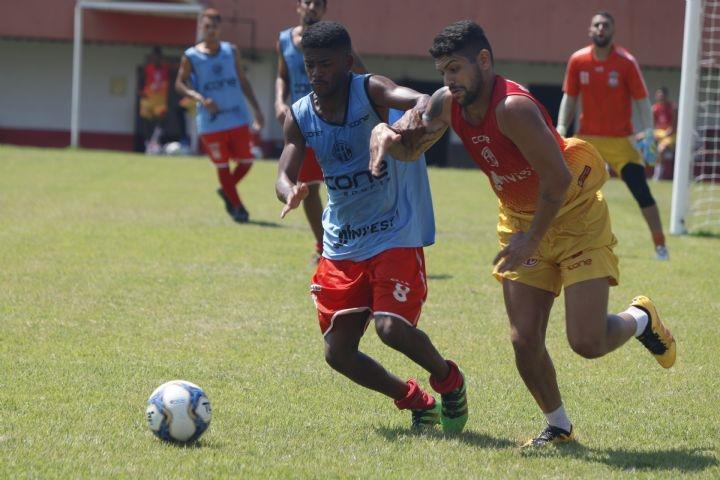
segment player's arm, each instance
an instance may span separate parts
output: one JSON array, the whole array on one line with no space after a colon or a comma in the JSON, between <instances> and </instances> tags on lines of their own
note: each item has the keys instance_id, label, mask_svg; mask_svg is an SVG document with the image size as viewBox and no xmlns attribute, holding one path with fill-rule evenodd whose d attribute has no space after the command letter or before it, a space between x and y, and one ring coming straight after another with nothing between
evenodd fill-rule
<instances>
[{"instance_id":1,"label":"player's arm","mask_svg":"<svg viewBox=\"0 0 720 480\"><path fill-rule=\"evenodd\" d=\"M575 116L577 105L577 96L571 96L565 93L562 98L559 109L557 125L556 130L561 136L566 137L569 127L572 123Z\"/></svg>"},{"instance_id":2,"label":"player's arm","mask_svg":"<svg viewBox=\"0 0 720 480\"><path fill-rule=\"evenodd\" d=\"M280 213L283 219L290 210L297 208L304 198L308 196L309 190L307 184L303 183L297 183L298 174L304 158L305 146L305 140L292 114L287 114L285 118L283 126L284 136L284 147L279 160L278 167L278 173L276 183L276 194L278 199L285 205Z\"/></svg>"},{"instance_id":3,"label":"player's arm","mask_svg":"<svg viewBox=\"0 0 720 480\"><path fill-rule=\"evenodd\" d=\"M385 123L380 123L373 129L370 142L370 169L374 174L378 174L385 155L389 153L397 159L409 161L415 160L439 139L445 133L450 121L450 98L447 89L440 89L430 98L411 89L399 86L385 77L372 76L368 85L368 92L373 102L377 105L407 111L392 127Z\"/></svg>"},{"instance_id":4,"label":"player's arm","mask_svg":"<svg viewBox=\"0 0 720 480\"><path fill-rule=\"evenodd\" d=\"M508 246L499 252L494 261L499 267L500 272L515 270L526 260L534 254L562 205L571 181L571 175L566 165L561 151L553 134L535 103L527 97L514 95L508 97L496 107L496 117L500 131L514 143L539 177L539 191L536 210L528 231L515 234L511 239Z\"/></svg>"},{"instance_id":5,"label":"player's arm","mask_svg":"<svg viewBox=\"0 0 720 480\"><path fill-rule=\"evenodd\" d=\"M275 99L274 106L276 118L283 127L285 118L289 114L289 106L285 103L289 95L289 84L290 84L288 68L285 60L280 49L279 40L276 44L276 50L278 57L278 72L275 83Z\"/></svg>"},{"instance_id":6,"label":"player's arm","mask_svg":"<svg viewBox=\"0 0 720 480\"><path fill-rule=\"evenodd\" d=\"M233 50L235 58L236 70L239 81L244 94L253 111L254 116L253 129L258 130L262 129L264 125L264 117L251 85L245 73L238 50L233 44Z\"/></svg>"},{"instance_id":7,"label":"player's arm","mask_svg":"<svg viewBox=\"0 0 720 480\"><path fill-rule=\"evenodd\" d=\"M214 101L210 98L206 98L190 86L190 77L192 73L192 64L187 56L183 55L180 64L175 82L175 88L178 94L184 97L190 97L202 104L212 113L217 113L218 108Z\"/></svg>"}]
</instances>

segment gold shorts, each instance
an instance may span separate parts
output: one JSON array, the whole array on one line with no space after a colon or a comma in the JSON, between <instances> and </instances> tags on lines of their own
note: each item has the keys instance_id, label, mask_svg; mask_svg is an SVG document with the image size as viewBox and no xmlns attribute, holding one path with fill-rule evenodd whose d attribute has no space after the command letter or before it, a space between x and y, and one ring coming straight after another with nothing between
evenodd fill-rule
<instances>
[{"instance_id":1,"label":"gold shorts","mask_svg":"<svg viewBox=\"0 0 720 480\"><path fill-rule=\"evenodd\" d=\"M607 179L603 161L595 149L586 143L575 139L569 139L565 155L573 180L566 202L543 239L535 255L528 259L515 271L499 273L495 267L493 274L499 281L506 279L517 281L559 295L562 288L583 281L599 278L607 278L611 286L617 285L619 280L618 260L612 249L618 242L612 231L608 208L600 189ZM527 231L532 223L533 214L515 212L501 205L497 230L501 249L507 246L512 235L520 231Z\"/></svg>"},{"instance_id":2,"label":"gold shorts","mask_svg":"<svg viewBox=\"0 0 720 480\"><path fill-rule=\"evenodd\" d=\"M654 129L654 136L657 143L657 147L658 151L664 150L675 146L676 136L675 134L666 135L666 130L662 129Z\"/></svg>"},{"instance_id":3,"label":"gold shorts","mask_svg":"<svg viewBox=\"0 0 720 480\"><path fill-rule=\"evenodd\" d=\"M628 137L613 137L585 135L577 135L576 137L591 144L597 149L601 156L610 166L614 170L616 174L620 175L623 168L628 164L633 163L643 166L645 165L639 152Z\"/></svg>"}]
</instances>

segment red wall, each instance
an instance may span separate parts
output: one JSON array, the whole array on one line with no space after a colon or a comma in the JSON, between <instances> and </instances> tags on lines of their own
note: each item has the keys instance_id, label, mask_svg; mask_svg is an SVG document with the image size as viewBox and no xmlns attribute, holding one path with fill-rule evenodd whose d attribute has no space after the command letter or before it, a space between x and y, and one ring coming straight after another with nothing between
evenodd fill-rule
<instances>
[{"instance_id":1,"label":"red wall","mask_svg":"<svg viewBox=\"0 0 720 480\"><path fill-rule=\"evenodd\" d=\"M573 51L588 43L587 30L592 14L599 10L608 10L615 16L617 24L616 41L632 51L643 66L679 67L681 62L682 34L685 2L678 0L346 0L330 0L326 18L340 21L348 27L357 51L362 54L407 55L425 57L433 37L443 26L460 19L468 18L478 21L486 30L498 59L516 61L565 62ZM170 45L188 45L195 39L194 20L113 13L87 12L85 24L87 40ZM257 39L256 48L273 49L280 29L296 23L295 0L207 0L223 13L225 38L248 48L251 42L251 28L243 19L254 21ZM21 37L72 40L74 0L24 0L20 2L0 1L0 37Z\"/></svg>"}]
</instances>

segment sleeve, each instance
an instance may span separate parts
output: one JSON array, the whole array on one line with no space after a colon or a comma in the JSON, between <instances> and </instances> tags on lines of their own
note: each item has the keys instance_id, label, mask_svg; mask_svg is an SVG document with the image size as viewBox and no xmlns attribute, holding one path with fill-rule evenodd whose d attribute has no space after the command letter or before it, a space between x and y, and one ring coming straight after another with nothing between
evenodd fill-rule
<instances>
[{"instance_id":1,"label":"sleeve","mask_svg":"<svg viewBox=\"0 0 720 480\"><path fill-rule=\"evenodd\" d=\"M576 56L571 56L568 63L564 80L563 86L563 90L567 95L575 97L579 95L580 89L578 74L578 64Z\"/></svg>"},{"instance_id":2,"label":"sleeve","mask_svg":"<svg viewBox=\"0 0 720 480\"><path fill-rule=\"evenodd\" d=\"M648 92L643 78L638 64L633 58L629 63L627 79L629 91L633 99L637 100L648 97Z\"/></svg>"}]
</instances>

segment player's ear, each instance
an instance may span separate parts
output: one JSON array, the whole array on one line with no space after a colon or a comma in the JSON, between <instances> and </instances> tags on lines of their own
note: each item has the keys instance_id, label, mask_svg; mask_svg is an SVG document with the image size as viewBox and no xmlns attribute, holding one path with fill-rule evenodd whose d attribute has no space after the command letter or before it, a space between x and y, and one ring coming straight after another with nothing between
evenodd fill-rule
<instances>
[{"instance_id":1,"label":"player's ear","mask_svg":"<svg viewBox=\"0 0 720 480\"><path fill-rule=\"evenodd\" d=\"M352 68L354 65L354 57L352 53L353 52L349 52L346 57L346 62L347 68L348 70L352 70Z\"/></svg>"},{"instance_id":2,"label":"player's ear","mask_svg":"<svg viewBox=\"0 0 720 480\"><path fill-rule=\"evenodd\" d=\"M482 49L478 54L476 61L482 69L487 70L492 68L492 58L490 52L486 49Z\"/></svg>"}]
</instances>

